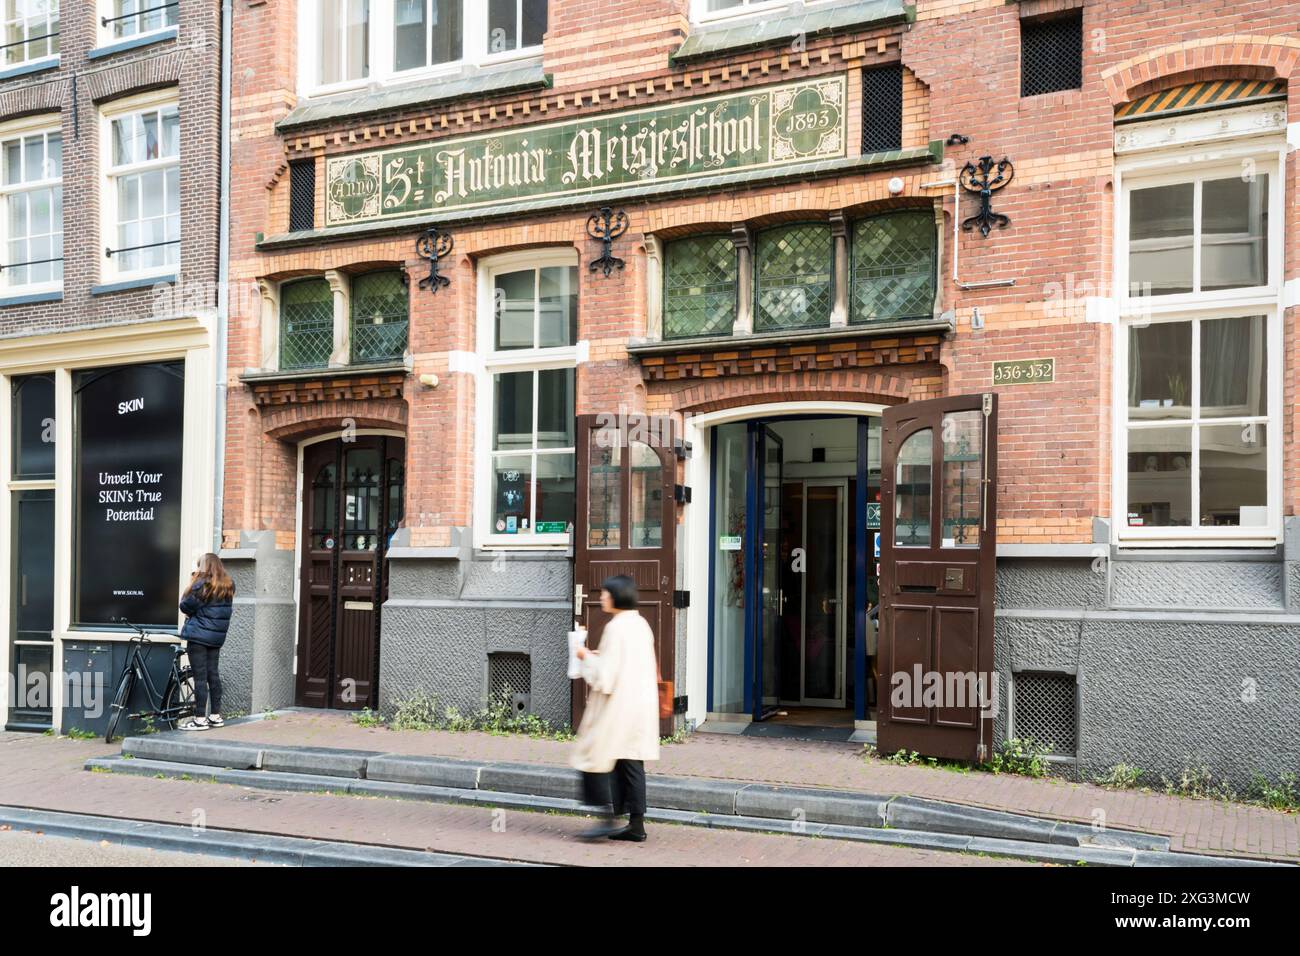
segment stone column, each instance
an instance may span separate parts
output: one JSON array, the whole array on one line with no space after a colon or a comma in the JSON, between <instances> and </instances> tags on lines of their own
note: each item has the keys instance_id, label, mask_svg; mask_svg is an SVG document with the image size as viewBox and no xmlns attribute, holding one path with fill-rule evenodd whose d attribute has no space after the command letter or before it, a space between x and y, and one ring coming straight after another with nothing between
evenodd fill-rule
<instances>
[{"instance_id":1,"label":"stone column","mask_svg":"<svg viewBox=\"0 0 1300 956\"><path fill-rule=\"evenodd\" d=\"M662 341L663 313L663 244L657 236L646 233L644 240L646 259L646 323L645 336L648 341Z\"/></svg>"},{"instance_id":2,"label":"stone column","mask_svg":"<svg viewBox=\"0 0 1300 956\"><path fill-rule=\"evenodd\" d=\"M349 283L346 275L336 270L331 270L324 273L324 277L327 281L333 296L333 350L328 361L331 367L346 366L350 361Z\"/></svg>"},{"instance_id":3,"label":"stone column","mask_svg":"<svg viewBox=\"0 0 1300 956\"><path fill-rule=\"evenodd\" d=\"M744 224L737 224L732 226L732 236L737 252L737 308L736 317L733 327L733 335L749 335L753 333L753 299L754 295L753 260L753 242L750 230Z\"/></svg>"},{"instance_id":4,"label":"stone column","mask_svg":"<svg viewBox=\"0 0 1300 956\"><path fill-rule=\"evenodd\" d=\"M279 349L279 292L278 283L258 278L257 283L260 294L261 309L260 316L260 352L259 369L266 371L278 370Z\"/></svg>"},{"instance_id":5,"label":"stone column","mask_svg":"<svg viewBox=\"0 0 1300 956\"><path fill-rule=\"evenodd\" d=\"M832 237L832 287L833 291L830 326L842 328L848 326L848 289L850 265L848 257L847 224L842 210L831 214L830 218Z\"/></svg>"}]
</instances>

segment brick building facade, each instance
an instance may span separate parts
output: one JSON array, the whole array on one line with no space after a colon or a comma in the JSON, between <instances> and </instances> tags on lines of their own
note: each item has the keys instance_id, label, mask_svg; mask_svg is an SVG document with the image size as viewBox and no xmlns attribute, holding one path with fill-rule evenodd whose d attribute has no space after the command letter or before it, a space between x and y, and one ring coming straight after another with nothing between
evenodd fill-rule
<instances>
[{"instance_id":1,"label":"brick building facade","mask_svg":"<svg viewBox=\"0 0 1300 956\"><path fill-rule=\"evenodd\" d=\"M0 511L0 609L10 679L0 691L0 705L9 728L102 727L110 685L125 659L128 634L117 619L176 632L178 594L198 555L214 549L218 349L222 339L218 321L222 23L220 5L188 0L145 5L108 0L65 7L43 1L10 5L0 68L0 134L3 234L0 250L0 467L7 483Z\"/></svg>"},{"instance_id":2,"label":"brick building facade","mask_svg":"<svg viewBox=\"0 0 1300 956\"><path fill-rule=\"evenodd\" d=\"M712 730L823 707L830 726L870 734L875 716L875 533L930 533L929 482L881 430L884 410L940 397L997 393L997 583L993 670L1005 692L994 735L1048 739L1064 766L1089 774L1123 761L1170 775L1193 764L1239 779L1296 765L1299 582L1294 463L1296 168L1287 137L1300 39L1289 7L1166 2L821 0L456 3L271 2L237 3L232 49L231 283L258 293L232 297L222 537L242 593L231 645L246 705L393 706L420 693L471 711L499 692L557 723L571 718L564 638L576 610L588 624L596 568L634 573L655 616L662 667L675 680L679 721ZM770 554L813 553L830 541L815 587L774 566L771 593L752 589ZM613 441L584 415L673 423L668 442ZM940 551L968 541L966 499L936 526ZM755 503L776 516L764 552ZM982 223L978 179L996 177ZM941 485L960 495L960 468Z\"/></svg>"}]
</instances>

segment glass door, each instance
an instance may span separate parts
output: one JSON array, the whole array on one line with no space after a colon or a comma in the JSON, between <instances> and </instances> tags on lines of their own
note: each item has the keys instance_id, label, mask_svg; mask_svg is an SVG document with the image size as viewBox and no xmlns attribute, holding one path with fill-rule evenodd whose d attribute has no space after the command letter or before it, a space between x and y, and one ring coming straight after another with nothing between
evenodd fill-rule
<instances>
[{"instance_id":1,"label":"glass door","mask_svg":"<svg viewBox=\"0 0 1300 956\"><path fill-rule=\"evenodd\" d=\"M751 453L748 474L749 524L752 530L745 577L749 585L747 598L746 659L753 662L749 669L749 710L755 720L762 720L776 713L779 701L779 666L781 623L784 599L780 578L780 539L782 524L781 492L783 473L783 446L780 436L761 423L751 423L749 428Z\"/></svg>"}]
</instances>

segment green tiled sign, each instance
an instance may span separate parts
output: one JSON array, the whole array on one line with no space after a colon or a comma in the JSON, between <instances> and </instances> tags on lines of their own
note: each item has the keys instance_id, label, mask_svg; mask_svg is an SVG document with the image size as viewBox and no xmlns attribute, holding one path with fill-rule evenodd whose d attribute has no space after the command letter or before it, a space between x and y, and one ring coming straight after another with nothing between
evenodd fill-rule
<instances>
[{"instance_id":1,"label":"green tiled sign","mask_svg":"<svg viewBox=\"0 0 1300 956\"><path fill-rule=\"evenodd\" d=\"M326 168L326 226L334 226L428 213L443 208L468 208L518 199L582 193L627 184L682 179L845 156L845 79L842 75L709 98L685 101L651 109L620 112L499 133L446 140L327 159Z\"/></svg>"}]
</instances>

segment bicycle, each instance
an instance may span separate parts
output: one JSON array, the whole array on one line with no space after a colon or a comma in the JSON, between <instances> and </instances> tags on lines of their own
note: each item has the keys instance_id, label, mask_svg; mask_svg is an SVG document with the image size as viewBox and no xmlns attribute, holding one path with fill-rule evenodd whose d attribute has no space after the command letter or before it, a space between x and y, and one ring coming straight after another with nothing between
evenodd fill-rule
<instances>
[{"instance_id":1,"label":"bicycle","mask_svg":"<svg viewBox=\"0 0 1300 956\"><path fill-rule=\"evenodd\" d=\"M152 640L145 630L121 617L120 623L136 631L136 636L130 639L130 649L111 706L105 741L111 744L121 718L125 714L131 719L160 719L170 729L175 729L181 720L194 714L193 671L187 662L182 666L181 659L186 649L179 643L175 645L167 681L160 695L145 665ZM152 709L128 714L129 703L137 682L142 682L148 696L148 702Z\"/></svg>"}]
</instances>

